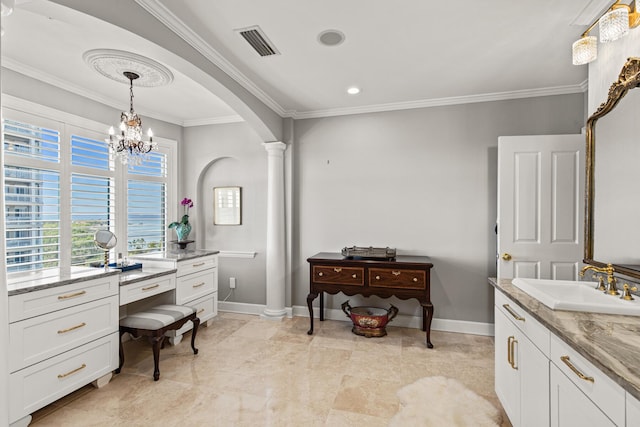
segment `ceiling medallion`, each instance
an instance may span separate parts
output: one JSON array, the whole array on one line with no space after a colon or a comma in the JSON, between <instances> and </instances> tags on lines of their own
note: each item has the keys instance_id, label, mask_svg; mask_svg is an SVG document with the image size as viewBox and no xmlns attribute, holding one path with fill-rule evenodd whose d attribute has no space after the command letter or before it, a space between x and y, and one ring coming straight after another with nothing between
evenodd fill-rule
<instances>
[{"instance_id":1,"label":"ceiling medallion","mask_svg":"<svg viewBox=\"0 0 640 427\"><path fill-rule=\"evenodd\" d=\"M83 55L84 61L93 69L104 76L121 83L130 84L130 80L125 76L124 72L132 72L139 76L136 80L136 86L141 87L154 87L163 86L169 84L173 81L174 77L172 73L168 68L154 60L140 55L125 51L109 49L96 49L87 51Z\"/></svg>"}]
</instances>

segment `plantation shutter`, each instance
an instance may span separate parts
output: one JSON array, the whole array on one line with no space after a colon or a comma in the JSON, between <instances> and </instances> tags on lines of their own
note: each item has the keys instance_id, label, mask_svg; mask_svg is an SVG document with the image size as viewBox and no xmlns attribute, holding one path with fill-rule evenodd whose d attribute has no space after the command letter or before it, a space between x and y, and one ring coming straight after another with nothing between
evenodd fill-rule
<instances>
[{"instance_id":1,"label":"plantation shutter","mask_svg":"<svg viewBox=\"0 0 640 427\"><path fill-rule=\"evenodd\" d=\"M128 254L132 255L166 250L166 212L167 190L167 154L159 151L150 153L140 165L128 165L127 196L127 244Z\"/></svg>"},{"instance_id":2,"label":"plantation shutter","mask_svg":"<svg viewBox=\"0 0 640 427\"><path fill-rule=\"evenodd\" d=\"M42 120L45 125L30 124L22 121L3 119L3 148L5 152L5 194L6 256L8 273L39 269L54 268L59 266L60 250L60 131L55 129L60 123Z\"/></svg>"},{"instance_id":3,"label":"plantation shutter","mask_svg":"<svg viewBox=\"0 0 640 427\"><path fill-rule=\"evenodd\" d=\"M94 245L94 233L99 230L107 230L114 231L115 214L113 166L108 146L104 140L97 139L99 135L89 136L92 132L75 128L71 136L71 162L72 166L71 183L71 224L72 242L71 265L88 265L92 263L100 263L104 258L104 252ZM82 132L83 136L75 134Z\"/></svg>"}]
</instances>

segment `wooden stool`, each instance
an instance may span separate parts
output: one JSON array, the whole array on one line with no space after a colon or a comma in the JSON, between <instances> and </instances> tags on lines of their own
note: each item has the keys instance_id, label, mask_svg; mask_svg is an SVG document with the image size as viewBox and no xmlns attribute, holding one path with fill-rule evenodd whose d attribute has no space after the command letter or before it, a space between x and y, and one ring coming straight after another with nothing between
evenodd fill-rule
<instances>
[{"instance_id":1,"label":"wooden stool","mask_svg":"<svg viewBox=\"0 0 640 427\"><path fill-rule=\"evenodd\" d=\"M176 305L160 305L147 310L131 314L120 320L120 363L118 368L115 372L119 374L124 363L124 353L122 345L122 335L128 331L135 338L142 336L147 336L153 347L154 367L153 381L158 381L160 375L159 370L159 356L160 350L163 346L166 332L172 330L176 330L180 328L189 320L193 322L193 327L191 339L191 346L194 354L198 354L198 349L195 348L195 340L200 320L196 315L196 309L191 307Z\"/></svg>"}]
</instances>

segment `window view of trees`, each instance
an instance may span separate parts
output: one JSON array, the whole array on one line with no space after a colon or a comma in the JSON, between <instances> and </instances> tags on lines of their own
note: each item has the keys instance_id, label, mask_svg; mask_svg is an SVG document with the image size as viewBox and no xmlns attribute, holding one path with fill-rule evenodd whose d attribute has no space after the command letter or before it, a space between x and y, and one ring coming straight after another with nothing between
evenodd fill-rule
<instances>
[{"instance_id":1,"label":"window view of trees","mask_svg":"<svg viewBox=\"0 0 640 427\"><path fill-rule=\"evenodd\" d=\"M140 165L127 167L115 161L100 133L18 112L12 118L12 110L7 109L3 121L5 164L5 209L7 273L60 267L61 259L69 260L70 265L87 266L104 262L104 252L93 243L96 230L106 229L115 231L118 220L127 222L127 236L122 237L129 255L165 250L166 244L166 206L167 160L164 154L154 152ZM126 192L126 196L118 199L127 202L122 206L116 206L116 187ZM126 168L126 174L119 173L117 168Z\"/></svg>"}]
</instances>

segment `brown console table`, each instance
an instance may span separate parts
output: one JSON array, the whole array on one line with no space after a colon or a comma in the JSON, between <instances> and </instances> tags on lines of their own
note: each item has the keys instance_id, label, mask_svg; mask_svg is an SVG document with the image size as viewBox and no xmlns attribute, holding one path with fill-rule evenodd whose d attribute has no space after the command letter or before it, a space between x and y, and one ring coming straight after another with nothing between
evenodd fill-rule
<instances>
[{"instance_id":1,"label":"brown console table","mask_svg":"<svg viewBox=\"0 0 640 427\"><path fill-rule=\"evenodd\" d=\"M385 298L393 296L404 300L414 298L418 300L422 307L422 330L426 332L426 344L428 348L433 348L430 338L430 332L434 309L430 299L430 270L433 266L428 257L420 256L398 256L392 260L346 258L338 253L319 253L307 259L310 264L310 291L307 298L310 320L309 335L313 334L314 324L313 308L312 303L316 297L320 296L320 321L324 321L324 292L335 294L339 292L349 295L359 294L367 297L373 295Z\"/></svg>"}]
</instances>

